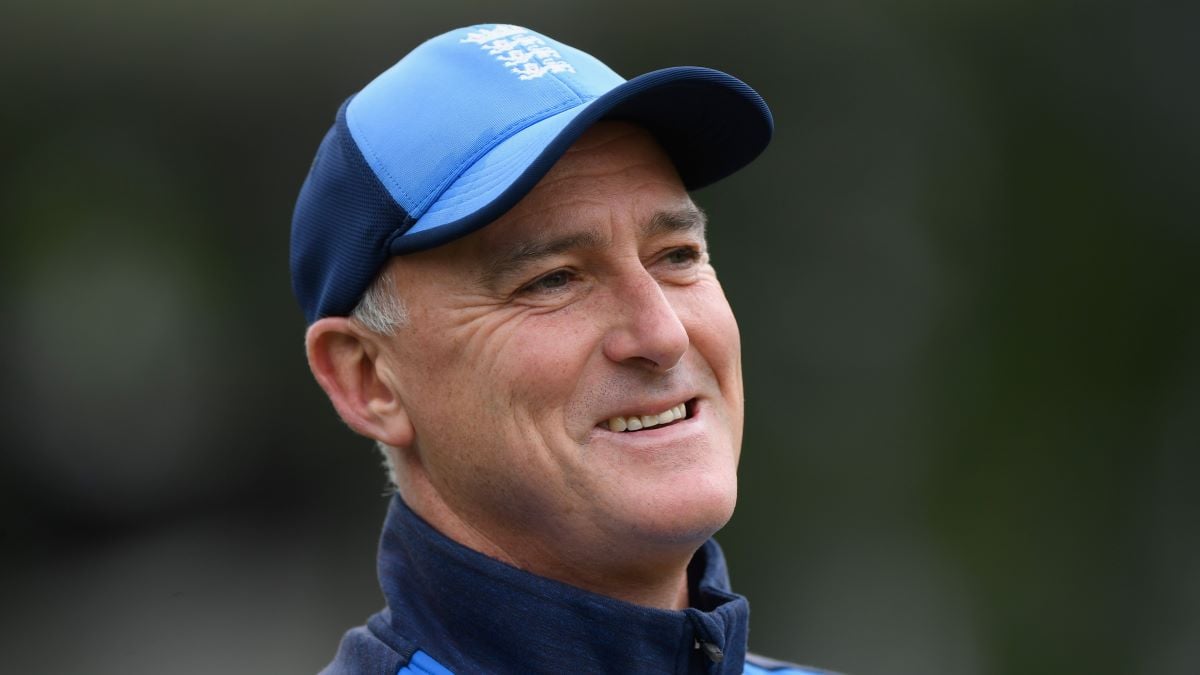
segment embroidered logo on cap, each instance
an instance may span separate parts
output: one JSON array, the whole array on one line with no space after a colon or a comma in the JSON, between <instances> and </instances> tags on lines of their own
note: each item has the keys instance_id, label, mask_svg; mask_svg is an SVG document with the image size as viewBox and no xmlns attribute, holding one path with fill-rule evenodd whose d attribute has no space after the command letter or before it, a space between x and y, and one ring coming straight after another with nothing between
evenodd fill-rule
<instances>
[{"instance_id":1,"label":"embroidered logo on cap","mask_svg":"<svg viewBox=\"0 0 1200 675\"><path fill-rule=\"evenodd\" d=\"M515 25L499 24L490 29L485 29L471 32L459 42L476 44L481 48L497 58L509 71L519 76L520 80L529 80L541 77L549 73L576 73L574 67L563 59L558 51L546 43L545 39L526 29Z\"/></svg>"}]
</instances>

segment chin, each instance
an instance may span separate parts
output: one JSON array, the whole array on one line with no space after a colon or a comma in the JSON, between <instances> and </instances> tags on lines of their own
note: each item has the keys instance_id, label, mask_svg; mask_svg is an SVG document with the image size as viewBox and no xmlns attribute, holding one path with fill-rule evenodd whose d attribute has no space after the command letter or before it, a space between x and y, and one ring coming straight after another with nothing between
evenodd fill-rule
<instances>
[{"instance_id":1,"label":"chin","mask_svg":"<svg viewBox=\"0 0 1200 675\"><path fill-rule=\"evenodd\" d=\"M660 488L652 498L638 503L632 519L634 525L632 529L645 539L664 545L697 547L723 527L731 518L736 504L737 494L736 478L715 480L706 476L706 480L683 482Z\"/></svg>"}]
</instances>

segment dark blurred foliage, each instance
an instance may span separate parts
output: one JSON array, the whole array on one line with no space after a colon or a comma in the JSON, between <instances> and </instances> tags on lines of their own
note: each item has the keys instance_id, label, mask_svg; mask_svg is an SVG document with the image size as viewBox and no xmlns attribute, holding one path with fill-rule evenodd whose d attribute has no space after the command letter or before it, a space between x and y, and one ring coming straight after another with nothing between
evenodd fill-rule
<instances>
[{"instance_id":1,"label":"dark blurred foliage","mask_svg":"<svg viewBox=\"0 0 1200 675\"><path fill-rule=\"evenodd\" d=\"M1200 197L1200 98L1196 3L1039 1L909 2L521 2L504 10L493 3L320 2L88 3L16 0L0 16L1 117L6 161L0 164L0 306L4 311L0 484L3 602L0 648L7 673L313 673L331 657L341 633L380 605L372 563L385 486L372 449L342 427L307 372L302 353L303 321L290 296L286 249L292 199L339 102L422 40L458 25L497 20L528 25L598 55L627 76L672 64L707 64L737 74L763 92L777 114L778 138L757 164L696 197L710 211L716 263L743 326L748 402L740 510L722 536L738 588L753 600L752 648L772 655L862 674L1196 673L1200 667Z\"/></svg>"}]
</instances>

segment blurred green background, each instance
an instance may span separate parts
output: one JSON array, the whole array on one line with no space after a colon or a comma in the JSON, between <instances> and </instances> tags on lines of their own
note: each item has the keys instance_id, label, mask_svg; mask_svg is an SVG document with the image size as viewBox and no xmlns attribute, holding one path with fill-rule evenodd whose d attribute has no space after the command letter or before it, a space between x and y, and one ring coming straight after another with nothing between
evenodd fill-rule
<instances>
[{"instance_id":1,"label":"blurred green background","mask_svg":"<svg viewBox=\"0 0 1200 675\"><path fill-rule=\"evenodd\" d=\"M714 257L743 330L748 400L741 503L722 535L737 589L752 598L751 648L773 656L860 674L1189 674L1200 672L1200 147L1200 4L1152 1L1120 5L1056 0L729 2L316 2L98 3L14 1L0 18L4 163L0 163L0 307L3 311L0 440L1 667L11 673L315 673L332 657L342 632L382 605L374 576L374 546L385 505L384 480L371 446L342 427L305 368L301 316L290 294L286 249L293 199L338 103L425 38L463 24L496 21L524 24L593 53L627 76L670 65L710 65L740 76L764 94L777 116L777 139L757 164L696 196L711 214Z\"/></svg>"}]
</instances>

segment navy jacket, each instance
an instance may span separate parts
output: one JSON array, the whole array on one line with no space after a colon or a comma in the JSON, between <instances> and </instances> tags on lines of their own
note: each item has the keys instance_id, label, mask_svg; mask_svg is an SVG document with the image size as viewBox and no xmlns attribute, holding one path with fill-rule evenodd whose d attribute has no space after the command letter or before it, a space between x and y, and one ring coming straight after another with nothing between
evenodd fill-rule
<instances>
[{"instance_id":1,"label":"navy jacket","mask_svg":"<svg viewBox=\"0 0 1200 675\"><path fill-rule=\"evenodd\" d=\"M808 675L822 672L746 656L749 605L745 598L730 591L724 557L712 539L698 551L688 569L691 607L680 611L652 609L622 602L519 570L458 544L434 530L395 496L389 508L379 549L378 572L388 607L345 635L334 660L322 675L437 675L487 673L638 673L732 675L769 673Z\"/></svg>"}]
</instances>

